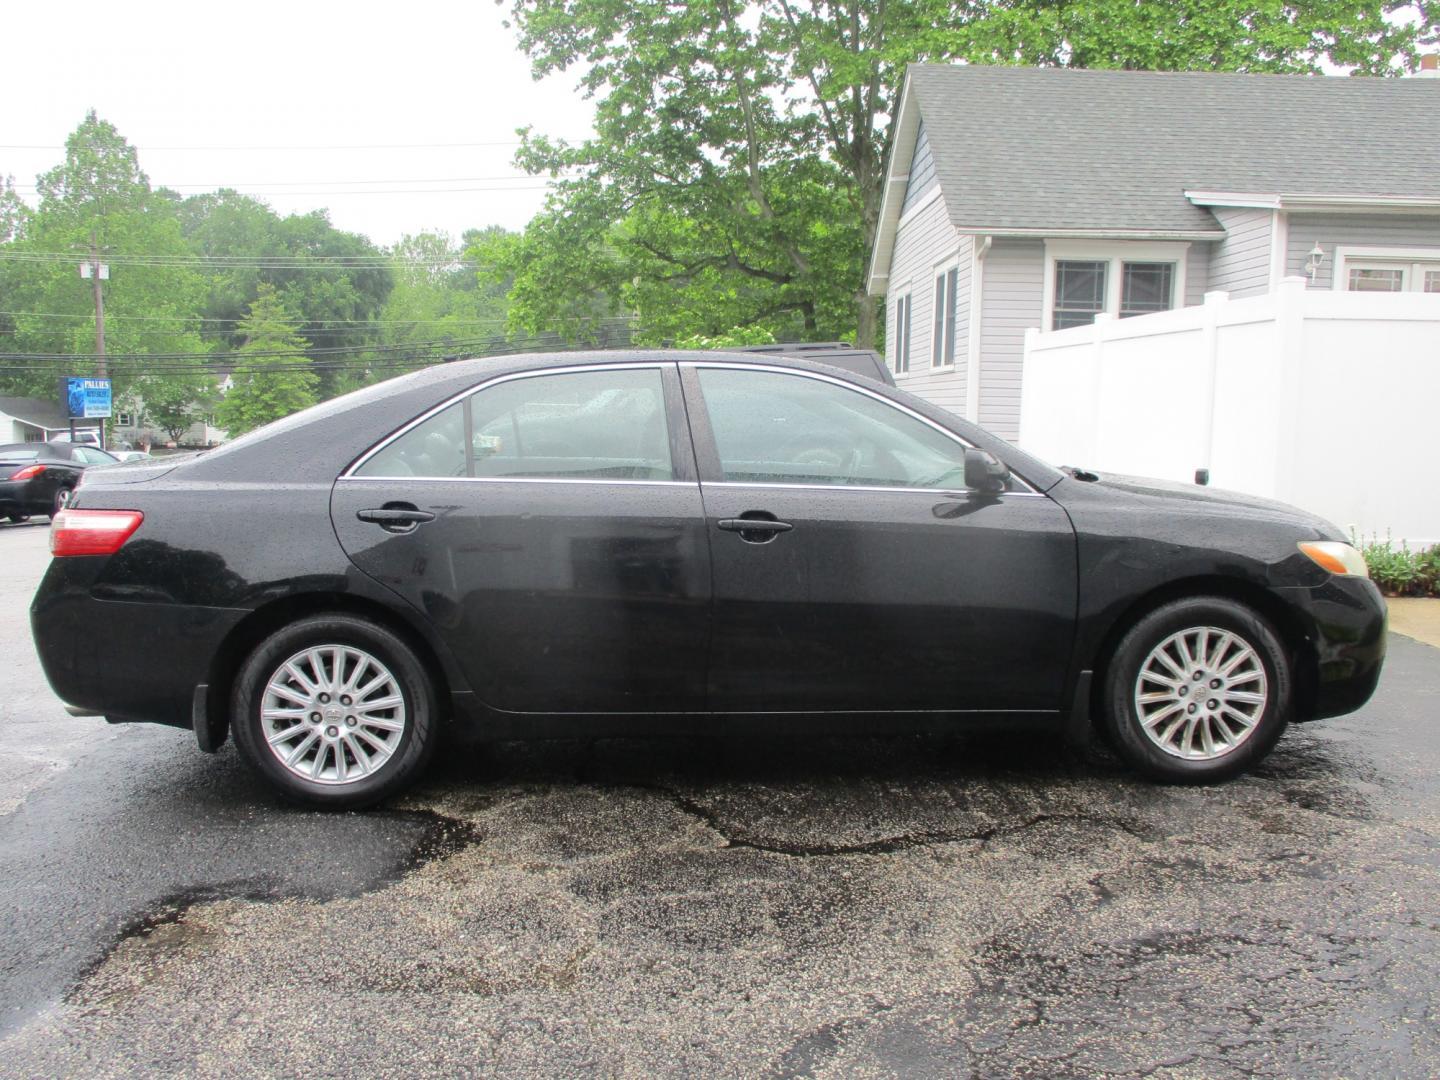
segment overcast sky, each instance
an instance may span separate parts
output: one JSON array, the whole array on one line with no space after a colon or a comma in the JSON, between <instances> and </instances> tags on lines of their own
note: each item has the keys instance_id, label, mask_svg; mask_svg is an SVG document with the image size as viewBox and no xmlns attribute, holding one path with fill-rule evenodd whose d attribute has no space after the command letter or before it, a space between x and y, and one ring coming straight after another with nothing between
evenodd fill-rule
<instances>
[{"instance_id":1,"label":"overcast sky","mask_svg":"<svg viewBox=\"0 0 1440 1080\"><path fill-rule=\"evenodd\" d=\"M328 207L334 224L389 245L405 233L438 228L454 233L495 223L518 230L543 205L543 180L521 176L512 163L518 126L576 140L589 133L592 109L576 89L573 74L535 83L500 9L490 1L327 4L259 0L238 4L74 0L68 3L6 5L4 85L0 92L0 175L12 174L21 193L31 198L36 176L63 159L63 141L92 107L134 145L152 184L191 193L227 186L262 197L281 214Z\"/></svg>"}]
</instances>

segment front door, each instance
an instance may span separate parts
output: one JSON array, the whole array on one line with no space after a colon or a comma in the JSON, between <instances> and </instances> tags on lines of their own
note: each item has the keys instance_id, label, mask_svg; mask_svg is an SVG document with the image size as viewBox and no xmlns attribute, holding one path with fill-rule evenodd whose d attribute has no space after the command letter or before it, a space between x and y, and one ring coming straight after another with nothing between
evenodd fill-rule
<instances>
[{"instance_id":1,"label":"front door","mask_svg":"<svg viewBox=\"0 0 1440 1080\"><path fill-rule=\"evenodd\" d=\"M686 368L686 388L699 456L714 568L715 615L709 680L711 707L723 711L1058 710L1073 634L1076 599L1075 538L1066 513L1054 502L1014 481L1008 491L990 496L963 489L964 444L921 417L845 382L792 371L699 365Z\"/></svg>"},{"instance_id":2,"label":"front door","mask_svg":"<svg viewBox=\"0 0 1440 1080\"><path fill-rule=\"evenodd\" d=\"M524 712L663 712L702 709L710 598L708 546L674 365L604 366L503 377L425 418L370 454L335 485L331 514L341 542L357 567L401 596L435 625L482 701L494 708Z\"/></svg>"}]
</instances>

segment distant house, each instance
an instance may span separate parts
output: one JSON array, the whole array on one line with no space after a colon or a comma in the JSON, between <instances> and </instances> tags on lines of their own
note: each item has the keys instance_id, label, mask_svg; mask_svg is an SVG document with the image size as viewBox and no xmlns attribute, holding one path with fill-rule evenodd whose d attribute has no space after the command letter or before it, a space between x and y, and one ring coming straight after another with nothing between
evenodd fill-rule
<instances>
[{"instance_id":1,"label":"distant house","mask_svg":"<svg viewBox=\"0 0 1440 1080\"><path fill-rule=\"evenodd\" d=\"M145 415L143 400L137 399L129 403L129 408L117 409L112 419L112 433L115 438L137 446L144 444L164 446L171 438L170 434L154 425ZM213 414L206 413L197 418L176 442L184 446L211 446L226 440L229 433L215 425ZM221 397L234 387L233 372L221 371L216 374L216 388Z\"/></svg>"},{"instance_id":2,"label":"distant house","mask_svg":"<svg viewBox=\"0 0 1440 1080\"><path fill-rule=\"evenodd\" d=\"M1436 140L1440 79L1388 79L911 65L902 88L868 289L886 298L887 360L900 386L972 419L1008 439L1018 435L1025 332L1083 325L1102 312L1121 318L1201 303L1207 290L1225 290L1234 298L1268 294L1288 275L1305 275L1312 289L1440 292L1440 154Z\"/></svg>"},{"instance_id":3,"label":"distant house","mask_svg":"<svg viewBox=\"0 0 1440 1080\"><path fill-rule=\"evenodd\" d=\"M28 442L42 442L62 433L68 434L71 429L71 422L57 401L14 397L0 397L0 444ZM75 421L76 430L97 427L97 421Z\"/></svg>"}]
</instances>

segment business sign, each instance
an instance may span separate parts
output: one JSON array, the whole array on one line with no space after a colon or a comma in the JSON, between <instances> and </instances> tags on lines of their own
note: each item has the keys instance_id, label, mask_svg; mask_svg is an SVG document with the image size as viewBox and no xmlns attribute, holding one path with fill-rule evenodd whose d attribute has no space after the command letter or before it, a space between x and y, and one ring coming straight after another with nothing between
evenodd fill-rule
<instances>
[{"instance_id":1,"label":"business sign","mask_svg":"<svg viewBox=\"0 0 1440 1080\"><path fill-rule=\"evenodd\" d=\"M61 377L61 393L62 405L71 419L108 418L112 412L112 397L111 380L107 378L73 377Z\"/></svg>"}]
</instances>

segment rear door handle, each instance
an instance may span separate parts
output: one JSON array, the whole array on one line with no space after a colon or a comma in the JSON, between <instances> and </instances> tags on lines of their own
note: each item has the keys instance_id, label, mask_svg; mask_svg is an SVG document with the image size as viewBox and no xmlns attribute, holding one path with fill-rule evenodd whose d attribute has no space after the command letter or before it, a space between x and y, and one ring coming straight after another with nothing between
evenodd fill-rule
<instances>
[{"instance_id":1,"label":"rear door handle","mask_svg":"<svg viewBox=\"0 0 1440 1080\"><path fill-rule=\"evenodd\" d=\"M361 521L377 524L387 531L401 533L412 531L421 523L434 520L435 514L410 506L388 506L380 508L364 509L357 511L356 516Z\"/></svg>"}]
</instances>

